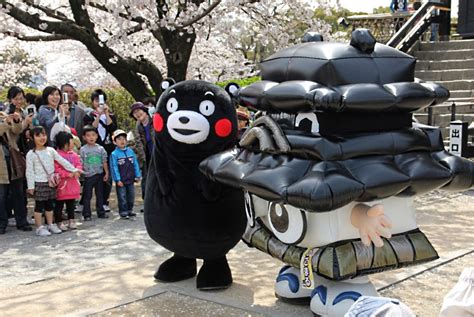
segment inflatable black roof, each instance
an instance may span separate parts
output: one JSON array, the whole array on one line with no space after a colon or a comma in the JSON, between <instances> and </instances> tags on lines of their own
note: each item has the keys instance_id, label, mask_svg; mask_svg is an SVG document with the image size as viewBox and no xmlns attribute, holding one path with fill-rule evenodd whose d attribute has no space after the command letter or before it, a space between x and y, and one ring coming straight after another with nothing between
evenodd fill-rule
<instances>
[{"instance_id":1,"label":"inflatable black roof","mask_svg":"<svg viewBox=\"0 0 474 317\"><path fill-rule=\"evenodd\" d=\"M350 45L342 43L320 42L303 43L277 52L265 60L260 64L262 81L254 83L240 90L238 97L241 104L263 111L295 113L304 111L409 112L415 111L431 105L442 102L449 97L449 91L437 84L414 82L414 72L416 60L411 56L388 46L376 43L371 33L364 29L354 31Z\"/></svg>"}]
</instances>

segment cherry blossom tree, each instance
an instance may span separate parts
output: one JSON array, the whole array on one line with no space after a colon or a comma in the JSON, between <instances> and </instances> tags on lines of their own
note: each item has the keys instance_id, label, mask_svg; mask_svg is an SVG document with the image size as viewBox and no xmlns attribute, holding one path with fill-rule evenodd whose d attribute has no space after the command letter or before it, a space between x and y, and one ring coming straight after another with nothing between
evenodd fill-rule
<instances>
[{"instance_id":1,"label":"cherry blossom tree","mask_svg":"<svg viewBox=\"0 0 474 317\"><path fill-rule=\"evenodd\" d=\"M27 52L17 47L10 48L6 48L0 55L0 87L9 87L14 85L23 86L31 86L37 78L41 77L43 73L43 66L39 60L30 56Z\"/></svg>"},{"instance_id":2,"label":"cherry blossom tree","mask_svg":"<svg viewBox=\"0 0 474 317\"><path fill-rule=\"evenodd\" d=\"M312 6L308 5L309 1L299 0L114 0L0 0L0 32L16 37L24 41L49 41L74 40L81 43L100 65L137 99L160 92L160 84L165 74L179 81L188 78L198 78L215 81L250 75L256 72L255 65L263 58L275 50L298 41L305 30L319 31L326 37L330 37L330 27L325 23L314 18L314 7L329 7L329 0L319 0Z\"/></svg>"}]
</instances>

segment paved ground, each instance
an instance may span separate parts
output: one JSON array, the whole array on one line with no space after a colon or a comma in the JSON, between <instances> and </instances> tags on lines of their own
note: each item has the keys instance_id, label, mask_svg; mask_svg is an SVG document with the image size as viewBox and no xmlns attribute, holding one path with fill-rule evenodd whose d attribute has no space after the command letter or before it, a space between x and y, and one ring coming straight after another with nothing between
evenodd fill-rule
<instances>
[{"instance_id":1,"label":"paved ground","mask_svg":"<svg viewBox=\"0 0 474 317\"><path fill-rule=\"evenodd\" d=\"M109 220L94 219L81 225L78 230L44 238L12 229L0 239L0 310L4 316L25 316L84 315L115 316L141 315L172 316L190 315L197 316L311 316L309 309L303 306L293 306L277 301L273 295L273 281L281 263L241 243L229 255L230 264L233 270L235 283L232 288L222 292L200 292L195 289L194 279L173 284L154 283L152 276L158 264L169 256L169 252L149 239L143 224L143 215L139 214L136 221L120 220L115 212ZM372 279L383 295L399 298L412 308L419 316L437 316L443 297L455 283L463 268L474 263L474 235L472 229L474 222L474 191L463 194L434 193L420 197L417 201L419 224L439 252L442 259L425 265L375 275Z\"/></svg>"}]
</instances>

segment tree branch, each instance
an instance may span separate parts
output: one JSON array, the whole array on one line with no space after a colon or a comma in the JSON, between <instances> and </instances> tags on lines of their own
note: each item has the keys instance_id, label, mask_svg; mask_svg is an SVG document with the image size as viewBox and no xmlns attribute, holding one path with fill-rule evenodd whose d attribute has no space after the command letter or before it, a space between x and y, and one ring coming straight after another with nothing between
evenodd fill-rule
<instances>
[{"instance_id":1,"label":"tree branch","mask_svg":"<svg viewBox=\"0 0 474 317\"><path fill-rule=\"evenodd\" d=\"M223 0L217 0L213 3L205 10L200 14L192 19L183 23L180 25L176 25L177 28L184 28L189 26L197 22L206 16L219 5L222 1Z\"/></svg>"},{"instance_id":2,"label":"tree branch","mask_svg":"<svg viewBox=\"0 0 474 317\"><path fill-rule=\"evenodd\" d=\"M16 20L25 25L39 31L52 34L56 34L65 35L74 38L78 33L82 33L85 31L72 21L47 21L40 18L38 14L31 15L25 11L20 9L11 3L5 0L0 0L0 6L9 8L8 14Z\"/></svg>"},{"instance_id":3,"label":"tree branch","mask_svg":"<svg viewBox=\"0 0 474 317\"><path fill-rule=\"evenodd\" d=\"M50 8L44 7L35 3L34 1L30 0L24 0L22 1L30 6L43 12L48 16L57 19L61 21L65 21L74 22L67 18L67 16L60 12L56 10L54 10Z\"/></svg>"},{"instance_id":4,"label":"tree branch","mask_svg":"<svg viewBox=\"0 0 474 317\"><path fill-rule=\"evenodd\" d=\"M119 13L119 16L130 21L138 23L148 23L146 22L148 21L141 17L131 17L130 15L123 13ZM111 11L104 5L91 1L90 0L89 5L92 7L104 12L111 13Z\"/></svg>"},{"instance_id":5,"label":"tree branch","mask_svg":"<svg viewBox=\"0 0 474 317\"><path fill-rule=\"evenodd\" d=\"M5 35L16 37L18 39L24 41L53 41L66 40L73 39L65 35L54 35L44 36L40 35L34 36L28 36L24 35L14 32L6 32Z\"/></svg>"},{"instance_id":6,"label":"tree branch","mask_svg":"<svg viewBox=\"0 0 474 317\"><path fill-rule=\"evenodd\" d=\"M98 36L95 31L94 28L94 24L91 19L87 11L87 8L84 0L69 0L69 1L74 18L77 24L86 28L90 33L92 35L96 38L98 38Z\"/></svg>"}]
</instances>

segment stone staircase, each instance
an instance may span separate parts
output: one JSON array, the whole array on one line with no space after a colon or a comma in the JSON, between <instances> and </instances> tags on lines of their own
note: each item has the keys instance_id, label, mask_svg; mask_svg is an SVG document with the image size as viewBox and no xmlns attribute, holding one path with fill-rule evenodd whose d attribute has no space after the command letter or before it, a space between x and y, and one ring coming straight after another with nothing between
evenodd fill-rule
<instances>
[{"instance_id":1,"label":"stone staircase","mask_svg":"<svg viewBox=\"0 0 474 317\"><path fill-rule=\"evenodd\" d=\"M472 98L472 100L464 100L456 102L456 120L466 121L470 123L474 122L474 85L474 40L459 40L457 41L420 43L417 48L412 54L418 59L415 76L426 81L434 81L449 89L451 94L451 98ZM433 125L442 127L443 135L447 138L449 126L451 119L451 103L448 103L441 107L435 107L433 110ZM422 123L428 123L428 115L427 110L415 113L415 117Z\"/></svg>"}]
</instances>

